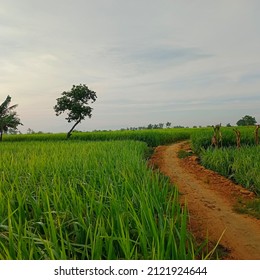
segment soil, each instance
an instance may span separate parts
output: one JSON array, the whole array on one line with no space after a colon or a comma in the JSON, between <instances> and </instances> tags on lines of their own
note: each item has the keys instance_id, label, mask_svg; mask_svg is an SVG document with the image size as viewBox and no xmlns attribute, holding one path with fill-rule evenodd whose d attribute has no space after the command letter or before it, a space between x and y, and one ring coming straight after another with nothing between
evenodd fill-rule
<instances>
[{"instance_id":1,"label":"soil","mask_svg":"<svg viewBox=\"0 0 260 280\"><path fill-rule=\"evenodd\" d=\"M191 151L189 142L185 141L168 146L158 146L150 160L150 164L155 168L159 168L162 173L170 178L171 182L177 187L180 193L181 204L187 204L189 215L189 229L199 244L207 238L212 248L219 242L220 255L218 257L222 259L243 260L260 260L260 220L248 215L237 213L234 209L234 205L239 201L241 202L254 199L254 194L246 190L242 187L225 178L217 173L206 169L200 165L197 157L192 155L183 159L178 158L178 150Z\"/></svg>"}]
</instances>

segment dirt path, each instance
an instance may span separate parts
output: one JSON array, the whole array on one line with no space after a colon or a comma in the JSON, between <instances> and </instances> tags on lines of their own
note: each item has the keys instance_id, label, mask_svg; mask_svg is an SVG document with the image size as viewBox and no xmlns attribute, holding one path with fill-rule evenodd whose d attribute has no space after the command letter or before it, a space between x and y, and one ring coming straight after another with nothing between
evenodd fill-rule
<instances>
[{"instance_id":1,"label":"dirt path","mask_svg":"<svg viewBox=\"0 0 260 280\"><path fill-rule=\"evenodd\" d=\"M236 203L238 198L243 199L250 199L253 195L236 184L212 171L206 169L198 164L195 155L184 159L179 159L177 154L180 149L185 150L189 150L189 142L182 142L168 146L160 146L156 148L155 152L150 161L154 166L159 168L161 172L168 176L172 182L177 186L181 195L181 199L182 203L187 202L190 220L189 224L190 230L198 241L204 240L208 236L210 243L216 244L223 232L225 232L220 242L221 246L226 253L225 259L239 259L244 260L251 259L256 259L260 260L260 221L249 216L236 213L233 209L234 203Z\"/></svg>"}]
</instances>

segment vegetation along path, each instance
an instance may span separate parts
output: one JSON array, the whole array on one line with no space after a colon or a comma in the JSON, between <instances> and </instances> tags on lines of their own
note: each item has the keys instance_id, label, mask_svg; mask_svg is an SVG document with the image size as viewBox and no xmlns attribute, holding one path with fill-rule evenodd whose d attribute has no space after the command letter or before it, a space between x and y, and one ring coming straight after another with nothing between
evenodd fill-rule
<instances>
[{"instance_id":1,"label":"vegetation along path","mask_svg":"<svg viewBox=\"0 0 260 280\"><path fill-rule=\"evenodd\" d=\"M182 142L168 146L161 146L157 147L151 159L151 163L154 167L158 167L160 171L170 178L171 182L177 186L181 195L181 203L187 203L189 214L189 229L199 243L207 237L210 244L216 244L220 238L220 243L219 247L224 254L220 257L227 259L260 259L260 220L253 217L235 212L234 207L238 200L240 201L253 199L253 194L216 173L206 169L199 164L196 156L190 156L180 160L177 153L181 150L189 151L190 147L189 142Z\"/></svg>"}]
</instances>

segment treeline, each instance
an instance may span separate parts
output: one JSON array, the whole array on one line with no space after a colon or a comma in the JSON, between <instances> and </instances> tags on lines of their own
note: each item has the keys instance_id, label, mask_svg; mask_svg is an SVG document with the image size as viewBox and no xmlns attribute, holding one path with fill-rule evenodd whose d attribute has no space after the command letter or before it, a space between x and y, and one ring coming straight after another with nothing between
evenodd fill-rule
<instances>
[{"instance_id":1,"label":"treeline","mask_svg":"<svg viewBox=\"0 0 260 280\"><path fill-rule=\"evenodd\" d=\"M183 126L179 125L175 126L171 126L171 124L172 123L168 122L167 123L149 124L146 126L132 127L122 128L119 130L138 130L151 129L155 129L172 128L186 128Z\"/></svg>"}]
</instances>

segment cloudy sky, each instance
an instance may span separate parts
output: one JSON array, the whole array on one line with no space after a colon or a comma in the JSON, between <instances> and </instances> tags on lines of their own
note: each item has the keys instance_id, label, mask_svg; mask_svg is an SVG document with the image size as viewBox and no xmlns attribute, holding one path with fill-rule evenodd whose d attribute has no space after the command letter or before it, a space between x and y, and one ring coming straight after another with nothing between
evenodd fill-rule
<instances>
[{"instance_id":1,"label":"cloudy sky","mask_svg":"<svg viewBox=\"0 0 260 280\"><path fill-rule=\"evenodd\" d=\"M93 117L85 120L76 128L82 130L107 129L118 129L127 127L170 122L174 125L190 126L234 123L246 114L254 116L260 123L260 1L254 0L82 0L0 0L0 104L8 94L12 97L12 104L18 104L17 111L24 125L20 130L25 131L30 128L36 131L53 132L67 131L70 126L65 119L66 115L55 116L53 107L63 91L69 91L74 84L85 84L92 90L96 91L98 99L93 105Z\"/></svg>"}]
</instances>

